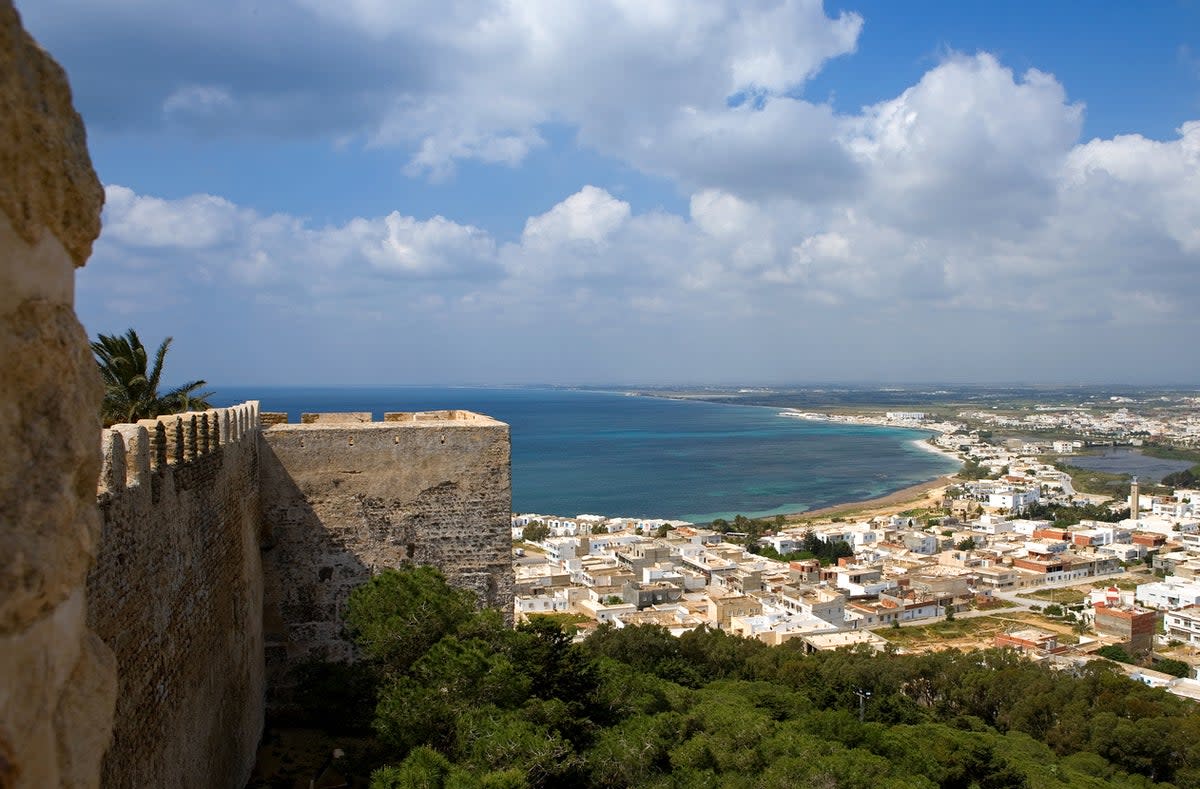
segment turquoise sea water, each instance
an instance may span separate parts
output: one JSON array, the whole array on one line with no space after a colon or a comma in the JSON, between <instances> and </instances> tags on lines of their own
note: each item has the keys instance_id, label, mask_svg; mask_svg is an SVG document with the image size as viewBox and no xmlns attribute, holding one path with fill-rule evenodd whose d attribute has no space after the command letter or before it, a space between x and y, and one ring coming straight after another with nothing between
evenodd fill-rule
<instances>
[{"instance_id":1,"label":"turquoise sea water","mask_svg":"<svg viewBox=\"0 0 1200 789\"><path fill-rule=\"evenodd\" d=\"M954 470L956 463L913 445L930 434L920 431L814 422L779 416L778 409L567 390L404 387L236 387L217 387L213 405L226 405L257 398L265 411L287 411L296 422L301 412L370 411L380 420L384 411L465 409L490 415L511 425L514 509L523 512L678 518L702 522L739 513L754 517L801 511L884 495Z\"/></svg>"}]
</instances>

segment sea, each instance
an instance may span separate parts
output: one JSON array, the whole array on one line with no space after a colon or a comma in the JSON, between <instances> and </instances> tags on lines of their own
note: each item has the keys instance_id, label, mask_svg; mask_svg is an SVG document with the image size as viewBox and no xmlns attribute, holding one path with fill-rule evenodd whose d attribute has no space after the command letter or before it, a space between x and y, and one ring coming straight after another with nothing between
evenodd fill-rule
<instances>
[{"instance_id":1,"label":"sea","mask_svg":"<svg viewBox=\"0 0 1200 789\"><path fill-rule=\"evenodd\" d=\"M781 416L778 408L659 398L624 393L550 388L408 387L249 387L214 387L213 406L227 406L256 398L264 411L284 411L294 423L302 412L370 411L379 420L385 411L464 409L488 415L511 425L514 511L571 516L579 514L679 519L700 523L736 516L767 517L882 496L956 470L957 462L918 446L932 434L925 431L813 421Z\"/></svg>"}]
</instances>

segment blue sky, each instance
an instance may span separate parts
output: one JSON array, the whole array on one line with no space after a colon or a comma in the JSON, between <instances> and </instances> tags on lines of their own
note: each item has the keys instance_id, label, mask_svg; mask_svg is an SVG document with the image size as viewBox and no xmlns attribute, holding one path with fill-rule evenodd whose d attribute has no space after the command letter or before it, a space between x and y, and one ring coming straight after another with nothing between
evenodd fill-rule
<instances>
[{"instance_id":1,"label":"blue sky","mask_svg":"<svg viewBox=\"0 0 1200 789\"><path fill-rule=\"evenodd\" d=\"M67 0L18 1L27 28L67 68L107 197L103 234L78 282L78 310L90 334L137 328L144 338L175 337L168 375L220 383L707 383L899 382L1200 383L1200 3L770 2L491 2Z\"/></svg>"}]
</instances>

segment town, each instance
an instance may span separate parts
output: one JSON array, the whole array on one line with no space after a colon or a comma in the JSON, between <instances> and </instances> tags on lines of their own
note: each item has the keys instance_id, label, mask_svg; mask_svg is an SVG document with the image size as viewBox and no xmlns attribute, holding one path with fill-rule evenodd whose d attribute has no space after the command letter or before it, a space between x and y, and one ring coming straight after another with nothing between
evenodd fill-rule
<instances>
[{"instance_id":1,"label":"town","mask_svg":"<svg viewBox=\"0 0 1200 789\"><path fill-rule=\"evenodd\" d=\"M929 429L933 434L925 448L953 455L964 463L961 472L898 506L872 508L852 507L817 517L793 516L697 524L675 520L575 515L513 514L516 619L550 615L584 633L598 626L659 625L676 635L705 626L776 645L798 638L809 652L851 647L900 652L1006 646L1063 669L1088 660L1112 658L1134 679L1200 700L1200 577L1200 490L1139 483L1133 478L1126 496L1114 499L1075 490L1071 476L1053 463L1053 455L1078 453L1085 445L1078 411L1069 424L1082 434L1075 440L997 440L958 421L933 421L920 411L846 416L789 411L781 415ZM1195 414L1142 432L1150 422L1122 410L1121 416L1086 421L1086 435L1130 435L1133 429L1157 439L1167 430L1178 445L1196 439ZM1039 419L1063 428L1062 415L1037 413Z\"/></svg>"}]
</instances>

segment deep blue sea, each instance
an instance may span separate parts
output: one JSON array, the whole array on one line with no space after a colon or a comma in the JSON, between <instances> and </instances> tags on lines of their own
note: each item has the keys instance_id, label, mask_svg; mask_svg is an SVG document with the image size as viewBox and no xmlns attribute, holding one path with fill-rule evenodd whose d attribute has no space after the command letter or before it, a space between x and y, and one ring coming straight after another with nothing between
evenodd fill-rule
<instances>
[{"instance_id":1,"label":"deep blue sea","mask_svg":"<svg viewBox=\"0 0 1200 789\"><path fill-rule=\"evenodd\" d=\"M286 411L295 422L301 412L370 411L380 420L384 411L464 409L486 414L511 425L514 511L548 514L679 518L699 522L741 514L755 517L800 511L884 495L952 471L958 466L947 458L920 449L912 443L930 436L921 431L815 422L779 416L777 408L719 404L600 392L552 389L409 387L237 387L216 387L215 407L258 398L264 411Z\"/></svg>"}]
</instances>

